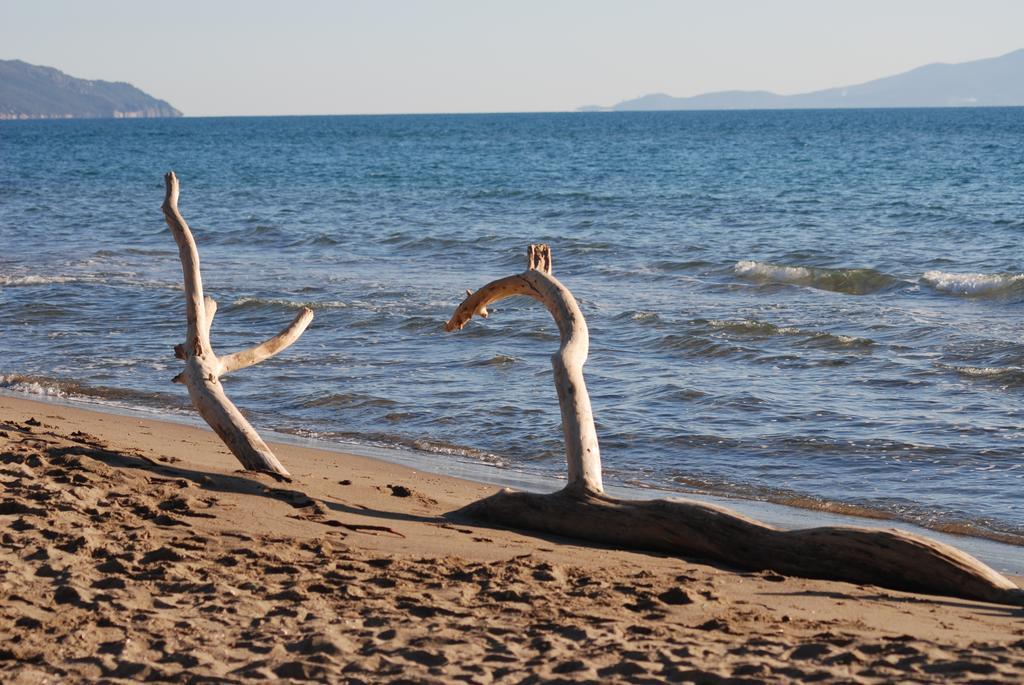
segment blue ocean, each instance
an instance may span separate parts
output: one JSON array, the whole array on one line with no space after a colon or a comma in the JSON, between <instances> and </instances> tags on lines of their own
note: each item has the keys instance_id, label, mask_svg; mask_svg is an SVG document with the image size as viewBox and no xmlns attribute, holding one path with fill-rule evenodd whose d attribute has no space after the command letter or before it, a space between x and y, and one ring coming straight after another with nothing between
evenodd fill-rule
<instances>
[{"instance_id":1,"label":"blue ocean","mask_svg":"<svg viewBox=\"0 0 1024 685\"><path fill-rule=\"evenodd\" d=\"M220 302L212 343L222 353L254 344L279 331L303 305L316 310L314 324L294 346L270 361L225 379L227 392L259 429L325 440L347 449L393 447L419 463L470 462L553 480L564 476L561 430L549 359L559 332L543 307L523 298L498 303L490 318L448 335L441 327L468 289L523 270L528 243L552 245L555 274L578 298L592 333L586 375L598 424L606 482L684 495L698 493L909 522L933 529L1024 545L1024 109L600 113L34 121L0 121L0 391L144 409L173 418L191 416L172 349L185 336L182 279L176 248L162 217L163 173L173 168L182 182L181 209L197 237L207 292Z\"/></svg>"}]
</instances>

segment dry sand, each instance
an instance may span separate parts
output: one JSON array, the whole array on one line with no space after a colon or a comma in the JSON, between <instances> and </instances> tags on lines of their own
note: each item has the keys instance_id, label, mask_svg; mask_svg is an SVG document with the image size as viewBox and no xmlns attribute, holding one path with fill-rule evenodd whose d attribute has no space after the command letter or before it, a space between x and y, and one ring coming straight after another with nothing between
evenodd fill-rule
<instances>
[{"instance_id":1,"label":"dry sand","mask_svg":"<svg viewBox=\"0 0 1024 685\"><path fill-rule=\"evenodd\" d=\"M259 680L354 682L907 682L1020 682L1024 676L1024 611L1016 608L836 583L728 570L693 560L591 547L525 533L484 528L448 515L493 488L364 458L277 444L275 451L295 476L292 484L244 473L209 430L0 396L0 681L7 683L106 681L231 682Z\"/></svg>"}]
</instances>

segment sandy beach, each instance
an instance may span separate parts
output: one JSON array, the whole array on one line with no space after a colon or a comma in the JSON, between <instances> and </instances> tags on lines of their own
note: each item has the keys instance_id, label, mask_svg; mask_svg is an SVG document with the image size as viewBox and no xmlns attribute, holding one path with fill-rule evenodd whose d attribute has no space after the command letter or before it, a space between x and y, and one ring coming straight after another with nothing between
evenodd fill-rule
<instances>
[{"instance_id":1,"label":"sandy beach","mask_svg":"<svg viewBox=\"0 0 1024 685\"><path fill-rule=\"evenodd\" d=\"M1024 672L1024 611L1018 608L844 584L730 570L689 559L600 548L476 525L451 513L494 490L491 486L423 473L382 461L287 445L273 447L295 477L291 483L237 471L237 463L212 432L183 425L0 396L0 642L0 681L11 683L58 683L91 681L240 682L255 680L357 682L946 682L955 681L1018 682Z\"/></svg>"}]
</instances>

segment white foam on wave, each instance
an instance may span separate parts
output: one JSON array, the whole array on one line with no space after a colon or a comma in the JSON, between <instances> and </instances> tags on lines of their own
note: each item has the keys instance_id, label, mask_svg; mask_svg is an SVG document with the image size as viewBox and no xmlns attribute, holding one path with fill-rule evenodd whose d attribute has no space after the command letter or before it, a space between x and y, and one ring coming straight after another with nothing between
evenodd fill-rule
<instances>
[{"instance_id":1,"label":"white foam on wave","mask_svg":"<svg viewBox=\"0 0 1024 685\"><path fill-rule=\"evenodd\" d=\"M57 401L68 401L81 402L134 411L176 414L185 413L190 415L190 410L183 406L175 406L167 401L167 397L159 398L160 393L142 393L129 390L110 387L83 385L73 381L67 381L35 376L15 374L0 374L0 392L23 394L47 398ZM154 398L159 402L158 406L148 405Z\"/></svg>"},{"instance_id":2,"label":"white foam on wave","mask_svg":"<svg viewBox=\"0 0 1024 685\"><path fill-rule=\"evenodd\" d=\"M711 329L741 334L760 336L791 336L804 337L810 340L837 343L844 346L872 346L875 342L867 338L802 329L794 326L778 326L774 324L753 319L726 320L718 319L713 319L706 322Z\"/></svg>"},{"instance_id":3,"label":"white foam on wave","mask_svg":"<svg viewBox=\"0 0 1024 685\"><path fill-rule=\"evenodd\" d=\"M301 302L278 298L239 297L231 304L236 307L249 306L277 306L295 309L299 309L303 307L308 307L315 310L322 309L335 309L350 308L349 304L341 301Z\"/></svg>"},{"instance_id":4,"label":"white foam on wave","mask_svg":"<svg viewBox=\"0 0 1024 685\"><path fill-rule=\"evenodd\" d=\"M660 319L660 317L656 312L650 311L635 311L630 314L630 319L634 321L654 321Z\"/></svg>"},{"instance_id":5,"label":"white foam on wave","mask_svg":"<svg viewBox=\"0 0 1024 685\"><path fill-rule=\"evenodd\" d=\"M107 272L85 273L77 275L58 274L52 275L44 275L34 274L22 275L0 274L0 287L24 287L81 283L82 284L114 284L147 289L162 289L183 290L183 284L179 281L163 281L140 278L136 272L125 271L123 272Z\"/></svg>"},{"instance_id":6,"label":"white foam on wave","mask_svg":"<svg viewBox=\"0 0 1024 685\"><path fill-rule=\"evenodd\" d=\"M0 374L0 388L11 391L39 396L66 398L68 394L56 385L43 384L36 380L15 375L4 375Z\"/></svg>"},{"instance_id":7,"label":"white foam on wave","mask_svg":"<svg viewBox=\"0 0 1024 685\"><path fill-rule=\"evenodd\" d=\"M960 373L969 376L986 378L1007 376L1008 375L1024 372L1024 368L1020 367L981 367L959 366L953 368Z\"/></svg>"},{"instance_id":8,"label":"white foam on wave","mask_svg":"<svg viewBox=\"0 0 1024 685\"><path fill-rule=\"evenodd\" d=\"M713 329L738 333L775 335L799 335L804 332L794 327L780 327L774 324L753 319L712 319L707 321L708 326Z\"/></svg>"},{"instance_id":9,"label":"white foam on wave","mask_svg":"<svg viewBox=\"0 0 1024 685\"><path fill-rule=\"evenodd\" d=\"M953 273L934 270L927 272L922 276L921 281L937 290L953 294L969 296L982 296L1003 291L1016 286L1024 286L1024 274L1011 275L972 273Z\"/></svg>"},{"instance_id":10,"label":"white foam on wave","mask_svg":"<svg viewBox=\"0 0 1024 685\"><path fill-rule=\"evenodd\" d=\"M853 268L809 267L774 264L749 260L741 260L734 265L733 270L737 276L758 282L770 282L809 287L817 289L853 295L863 295L873 293L899 285L902 281L897 278L870 268Z\"/></svg>"},{"instance_id":11,"label":"white foam on wave","mask_svg":"<svg viewBox=\"0 0 1024 685\"><path fill-rule=\"evenodd\" d=\"M0 286L12 286L10 287L56 284L75 282L80 279L71 276L57 275L48 276L38 275L15 276L7 275L0 275Z\"/></svg>"},{"instance_id":12,"label":"white foam on wave","mask_svg":"<svg viewBox=\"0 0 1024 685\"><path fill-rule=\"evenodd\" d=\"M740 276L750 278L758 278L785 283L803 283L813 276L811 271L804 267L800 267L776 265L750 260L740 260L734 267L734 272Z\"/></svg>"}]
</instances>

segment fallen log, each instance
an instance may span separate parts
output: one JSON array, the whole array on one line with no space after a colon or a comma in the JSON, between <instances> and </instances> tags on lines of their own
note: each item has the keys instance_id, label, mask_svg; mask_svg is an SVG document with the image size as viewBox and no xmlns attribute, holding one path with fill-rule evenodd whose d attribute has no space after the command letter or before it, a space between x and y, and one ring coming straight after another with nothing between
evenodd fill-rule
<instances>
[{"instance_id":1,"label":"fallen log","mask_svg":"<svg viewBox=\"0 0 1024 685\"><path fill-rule=\"evenodd\" d=\"M210 332L217 307L217 302L203 293L198 250L191 231L178 209L179 183L174 172L165 174L165 197L162 208L167 223L178 246L184 279L187 325L185 343L174 347L175 357L185 360L185 369L171 380L186 385L194 408L219 436L245 469L264 472L287 478L289 473L250 424L225 394L220 379L223 375L258 363L284 350L299 338L313 319L313 310L304 307L290 324L275 336L255 347L221 357L215 354L210 341Z\"/></svg>"},{"instance_id":2,"label":"fallen log","mask_svg":"<svg viewBox=\"0 0 1024 685\"><path fill-rule=\"evenodd\" d=\"M544 303L559 327L561 343L552 360L565 437L568 483L561 491L545 495L505 490L467 506L459 513L497 525L531 530L622 547L651 550L711 560L750 570L769 570L789 575L835 580L1000 603L1024 606L1024 591L992 568L950 545L899 530L844 527L781 530L715 505L683 500L632 501L610 497L603 490L599 447L589 398L581 371L588 355L589 337L586 324L573 295L552 274L550 250L547 245L531 245L528 250L528 269L523 273L496 280L469 294L445 325L446 332L462 329L474 315L488 317L488 305L510 296L526 295Z\"/></svg>"}]
</instances>

